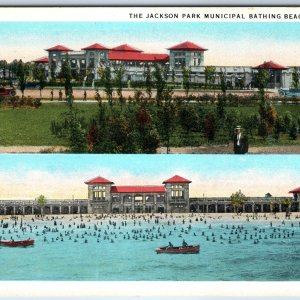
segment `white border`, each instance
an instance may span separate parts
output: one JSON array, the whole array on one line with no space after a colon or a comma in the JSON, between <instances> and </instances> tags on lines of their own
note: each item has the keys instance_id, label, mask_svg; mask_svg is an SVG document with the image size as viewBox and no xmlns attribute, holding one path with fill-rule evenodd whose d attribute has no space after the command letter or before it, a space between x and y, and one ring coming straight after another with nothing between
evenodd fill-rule
<instances>
[{"instance_id":1,"label":"white border","mask_svg":"<svg viewBox=\"0 0 300 300\"><path fill-rule=\"evenodd\" d=\"M55 282L48 282L44 281L38 282L33 281L19 282L7 281L9 282L0 282L1 297L64 297L72 298L83 297L177 297L256 297L296 297L300 295L300 286L299 282L237 282L233 281L229 282L213 282L209 281L197 282L165 282L167 281L148 282L144 281L140 282L135 282L131 281L127 282L114 281L102 282L90 282L86 281L80 282L61 281Z\"/></svg>"},{"instance_id":2,"label":"white border","mask_svg":"<svg viewBox=\"0 0 300 300\"><path fill-rule=\"evenodd\" d=\"M54 7L20 7L16 8L8 7L0 7L0 22L6 22L15 21L19 22L23 21L28 22L79 22L143 22L229 22L300 22L300 11L300 7L241 7L237 8L227 7L163 7L77 7L66 7L62 8ZM146 19L147 13L158 14L179 14L178 18L166 18ZM256 19L250 18L250 14L275 14L281 17L278 19L267 18L265 19ZM218 19L205 19L204 15L208 13L221 14L225 17ZM142 14L144 18L131 18L129 14ZM199 14L201 18L187 18L187 14ZM286 16L293 16L295 15L299 16L299 18L286 18ZM244 19L238 18L238 15L243 15ZM232 19L230 16L235 15Z\"/></svg>"}]
</instances>

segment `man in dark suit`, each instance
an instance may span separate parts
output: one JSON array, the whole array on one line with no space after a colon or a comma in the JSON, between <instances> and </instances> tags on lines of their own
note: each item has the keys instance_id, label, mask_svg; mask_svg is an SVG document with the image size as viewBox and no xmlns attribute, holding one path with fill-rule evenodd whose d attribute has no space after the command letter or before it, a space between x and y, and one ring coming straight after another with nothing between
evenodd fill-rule
<instances>
[{"instance_id":1,"label":"man in dark suit","mask_svg":"<svg viewBox=\"0 0 300 300\"><path fill-rule=\"evenodd\" d=\"M242 134L240 125L239 127L238 125L236 128L236 131L234 137L234 153L237 154L244 154L248 152L248 139L246 135Z\"/></svg>"}]
</instances>

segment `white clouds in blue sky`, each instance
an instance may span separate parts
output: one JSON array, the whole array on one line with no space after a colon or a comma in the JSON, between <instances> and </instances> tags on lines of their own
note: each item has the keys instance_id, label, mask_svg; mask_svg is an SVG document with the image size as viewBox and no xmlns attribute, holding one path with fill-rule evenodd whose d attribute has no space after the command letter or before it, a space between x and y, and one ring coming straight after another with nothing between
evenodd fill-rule
<instances>
[{"instance_id":1,"label":"white clouds in blue sky","mask_svg":"<svg viewBox=\"0 0 300 300\"><path fill-rule=\"evenodd\" d=\"M288 195L288 191L300 185L300 157L295 155L248 155L244 156L224 155L0 155L0 177L1 193L0 198L33 198L40 194L44 194L51 198L71 198L73 195L78 198L85 198L87 194L87 188L84 181L97 176L103 176L119 185L160 185L162 181L176 174L183 176L191 180L191 196L227 196L240 189L248 196L262 196L269 191L273 196Z\"/></svg>"},{"instance_id":2,"label":"white clouds in blue sky","mask_svg":"<svg viewBox=\"0 0 300 300\"><path fill-rule=\"evenodd\" d=\"M113 47L123 43L127 43L150 52L167 53L167 48L181 42L189 40L199 44L209 49L206 53L206 63L216 65L256 65L265 60L274 60L284 65L300 65L299 57L300 53L300 23L280 23L272 22L266 23L254 22L234 23L216 22L212 23L204 22L154 22L150 23L144 22L23 22L1 22L0 27L0 36L1 40L0 57L9 60L16 58L26 60L31 60L46 55L45 49L57 44L63 44L75 50L79 50L84 47L96 42L103 43L109 47Z\"/></svg>"}]
</instances>

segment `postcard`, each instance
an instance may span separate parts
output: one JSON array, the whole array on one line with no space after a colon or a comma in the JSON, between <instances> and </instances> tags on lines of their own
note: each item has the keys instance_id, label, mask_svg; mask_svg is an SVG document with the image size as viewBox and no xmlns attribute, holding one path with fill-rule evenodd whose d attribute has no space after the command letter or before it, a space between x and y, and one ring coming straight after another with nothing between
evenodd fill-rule
<instances>
[{"instance_id":1,"label":"postcard","mask_svg":"<svg viewBox=\"0 0 300 300\"><path fill-rule=\"evenodd\" d=\"M300 12L298 8L112 8L2 8L0 25L1 47L0 75L1 87L0 152L7 153L173 153L220 154L300 153L299 136L299 60L298 29Z\"/></svg>"},{"instance_id":2,"label":"postcard","mask_svg":"<svg viewBox=\"0 0 300 300\"><path fill-rule=\"evenodd\" d=\"M0 283L2 297L239 297L299 297L300 190L299 185L299 95L299 31L300 9L296 7L285 8L141 7L102 7L32 8L0 8L0 85L0 245L2 264Z\"/></svg>"}]
</instances>

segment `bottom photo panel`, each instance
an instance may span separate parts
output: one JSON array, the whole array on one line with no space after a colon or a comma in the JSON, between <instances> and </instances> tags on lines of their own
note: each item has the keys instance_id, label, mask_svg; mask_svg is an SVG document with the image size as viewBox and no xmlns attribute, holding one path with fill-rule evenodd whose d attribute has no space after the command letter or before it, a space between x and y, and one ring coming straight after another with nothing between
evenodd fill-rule
<instances>
[{"instance_id":1,"label":"bottom photo panel","mask_svg":"<svg viewBox=\"0 0 300 300\"><path fill-rule=\"evenodd\" d=\"M300 281L300 214L299 210L300 190L300 155L248 155L244 156L222 155L0 155L0 246L2 266L0 281L192 281L238 281L260 282L271 281Z\"/></svg>"}]
</instances>

